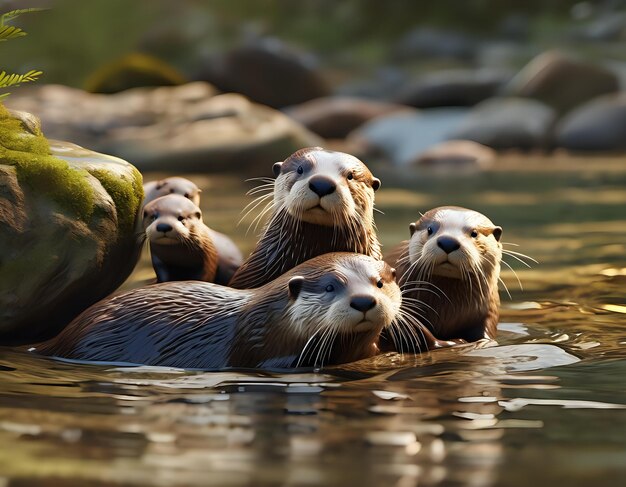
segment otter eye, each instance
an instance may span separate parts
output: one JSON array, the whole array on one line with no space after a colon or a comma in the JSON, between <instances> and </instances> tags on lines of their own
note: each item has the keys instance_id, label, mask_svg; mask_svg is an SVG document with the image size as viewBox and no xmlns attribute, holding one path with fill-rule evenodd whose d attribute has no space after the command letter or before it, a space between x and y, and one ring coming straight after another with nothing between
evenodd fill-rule
<instances>
[{"instance_id":1,"label":"otter eye","mask_svg":"<svg viewBox=\"0 0 626 487\"><path fill-rule=\"evenodd\" d=\"M383 282L382 280L378 280L377 285L378 288L382 288L383 286Z\"/></svg>"},{"instance_id":2,"label":"otter eye","mask_svg":"<svg viewBox=\"0 0 626 487\"><path fill-rule=\"evenodd\" d=\"M429 226L427 229L427 233L429 236L433 234L434 233L433 228Z\"/></svg>"},{"instance_id":3,"label":"otter eye","mask_svg":"<svg viewBox=\"0 0 626 487\"><path fill-rule=\"evenodd\" d=\"M297 173L301 175L302 173L303 175L304 170L302 166L299 166L297 169Z\"/></svg>"},{"instance_id":4,"label":"otter eye","mask_svg":"<svg viewBox=\"0 0 626 487\"><path fill-rule=\"evenodd\" d=\"M333 285L332 284L328 284L330 285L327 285L325 289L327 293L328 292L333 292L335 289Z\"/></svg>"},{"instance_id":5,"label":"otter eye","mask_svg":"<svg viewBox=\"0 0 626 487\"><path fill-rule=\"evenodd\" d=\"M185 193L184 196L185 198L189 198L190 197L189 193Z\"/></svg>"},{"instance_id":6,"label":"otter eye","mask_svg":"<svg viewBox=\"0 0 626 487\"><path fill-rule=\"evenodd\" d=\"M158 218L158 214L157 213L153 213L155 214L152 214L150 219L153 221L157 219Z\"/></svg>"},{"instance_id":7,"label":"otter eye","mask_svg":"<svg viewBox=\"0 0 626 487\"><path fill-rule=\"evenodd\" d=\"M201 219L201 214L200 212L196 212L195 215L195 216L197 219Z\"/></svg>"},{"instance_id":8,"label":"otter eye","mask_svg":"<svg viewBox=\"0 0 626 487\"><path fill-rule=\"evenodd\" d=\"M185 220L185 217L183 216L179 216L178 219L178 221L182 221L181 222Z\"/></svg>"},{"instance_id":9,"label":"otter eye","mask_svg":"<svg viewBox=\"0 0 626 487\"><path fill-rule=\"evenodd\" d=\"M352 180L354 177L353 172L349 172L347 176L347 178L348 180Z\"/></svg>"},{"instance_id":10,"label":"otter eye","mask_svg":"<svg viewBox=\"0 0 626 487\"><path fill-rule=\"evenodd\" d=\"M475 230L473 230L470 235L471 235L472 238L477 238L478 236L478 232Z\"/></svg>"},{"instance_id":11,"label":"otter eye","mask_svg":"<svg viewBox=\"0 0 626 487\"><path fill-rule=\"evenodd\" d=\"M169 193L172 194L176 191L172 188L173 189L170 189Z\"/></svg>"}]
</instances>

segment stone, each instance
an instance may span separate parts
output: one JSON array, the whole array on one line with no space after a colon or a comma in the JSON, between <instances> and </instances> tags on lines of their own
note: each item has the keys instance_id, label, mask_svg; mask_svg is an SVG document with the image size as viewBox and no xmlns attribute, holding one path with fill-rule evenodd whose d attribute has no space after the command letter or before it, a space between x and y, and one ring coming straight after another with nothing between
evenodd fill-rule
<instances>
[{"instance_id":1,"label":"stone","mask_svg":"<svg viewBox=\"0 0 626 487\"><path fill-rule=\"evenodd\" d=\"M510 72L500 69L479 69L475 70L446 70L433 72L423 75L407 86L394 98L397 103L413 106L419 108L424 108L454 106L472 106L495 95L511 77Z\"/></svg>"},{"instance_id":2,"label":"stone","mask_svg":"<svg viewBox=\"0 0 626 487\"><path fill-rule=\"evenodd\" d=\"M16 119L0 104L0 250L0 344L21 344L37 342L52 337L84 309L114 291L131 273L139 257L143 241L137 217L143 194L141 174L130 164L118 158L96 153L70 143L47 141L36 127L32 132L24 130L21 119Z\"/></svg>"},{"instance_id":3,"label":"stone","mask_svg":"<svg viewBox=\"0 0 626 487\"><path fill-rule=\"evenodd\" d=\"M521 98L509 97L507 98L493 98L485 101L475 106L464 121L454 130L449 138L469 140L497 149L517 149L528 150L540 148L544 148L550 140L553 125L557 116L553 109L536 100Z\"/></svg>"},{"instance_id":4,"label":"stone","mask_svg":"<svg viewBox=\"0 0 626 487\"><path fill-rule=\"evenodd\" d=\"M556 145L574 151L626 151L626 91L621 93L603 96L586 103L571 112L560 121L556 129Z\"/></svg>"},{"instance_id":5,"label":"stone","mask_svg":"<svg viewBox=\"0 0 626 487\"><path fill-rule=\"evenodd\" d=\"M317 67L317 62L313 56L299 51L275 38L262 38L248 42L225 53L207 60L200 72L196 75L196 79L210 82L225 92L233 92L242 94L254 101L275 108L281 108L300 103L329 94L329 88Z\"/></svg>"},{"instance_id":6,"label":"stone","mask_svg":"<svg viewBox=\"0 0 626 487\"><path fill-rule=\"evenodd\" d=\"M337 139L344 138L352 131L371 119L406 109L405 106L359 98L335 96L315 99L283 110L286 114L313 132L325 138Z\"/></svg>"},{"instance_id":7,"label":"stone","mask_svg":"<svg viewBox=\"0 0 626 487\"><path fill-rule=\"evenodd\" d=\"M393 49L393 57L398 60L411 60L417 58L445 58L452 59L469 60L473 59L480 44L475 38L462 32L431 27L423 27L421 26L411 30L403 36Z\"/></svg>"},{"instance_id":8,"label":"stone","mask_svg":"<svg viewBox=\"0 0 626 487\"><path fill-rule=\"evenodd\" d=\"M436 145L421 153L414 162L414 164L423 167L454 169L485 169L491 167L495 162L497 155L496 151L491 148L475 142L466 140L449 140Z\"/></svg>"},{"instance_id":9,"label":"stone","mask_svg":"<svg viewBox=\"0 0 626 487\"><path fill-rule=\"evenodd\" d=\"M549 51L541 54L529 62L509 83L503 91L503 95L534 98L553 107L560 113L565 113L577 106L598 96L614 92L619 90L619 81L617 76L608 69L602 66L568 57L556 51Z\"/></svg>"},{"instance_id":10,"label":"stone","mask_svg":"<svg viewBox=\"0 0 626 487\"><path fill-rule=\"evenodd\" d=\"M462 108L438 108L436 109L418 110L414 109L379 117L368 122L350 134L348 138L349 143L363 153L372 156L381 156L397 166L407 166L411 164L426 150L435 145L448 139L454 131L465 118L469 110Z\"/></svg>"},{"instance_id":11,"label":"stone","mask_svg":"<svg viewBox=\"0 0 626 487\"><path fill-rule=\"evenodd\" d=\"M129 160L142 171L172 170L194 172L228 171L249 172L270 171L273 163L282 160L300 148L324 144L321 139L284 114L268 107L256 104L237 94L216 95L216 89L202 81L174 87L138 88L111 95L90 94L83 91L56 85L26 87L12 95L7 101L11 108L36 112L41 119L43 128L50 137L68 141Z\"/></svg>"}]
</instances>

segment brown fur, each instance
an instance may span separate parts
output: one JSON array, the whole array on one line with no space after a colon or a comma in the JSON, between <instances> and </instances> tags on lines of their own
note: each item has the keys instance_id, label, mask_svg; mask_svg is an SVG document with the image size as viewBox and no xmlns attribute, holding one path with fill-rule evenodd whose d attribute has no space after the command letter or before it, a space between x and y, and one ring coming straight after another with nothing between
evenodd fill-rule
<instances>
[{"instance_id":1,"label":"brown fur","mask_svg":"<svg viewBox=\"0 0 626 487\"><path fill-rule=\"evenodd\" d=\"M383 262L361 255L336 252L318 257L299 266L265 286L252 290L238 290L203 282L172 282L136 289L104 300L85 311L54 339L38 347L36 351L43 354L72 359L208 369L231 367L291 367L341 363L373 356L377 351L376 343L381 330L393 322L400 306L400 292L390 268ZM360 313L343 304L364 292L376 298L378 304L359 319ZM367 330L359 331L353 327L358 327L367 316ZM329 293L329 284L337 287ZM377 280L385 285L379 288ZM323 332L337 330L336 334Z\"/></svg>"},{"instance_id":2,"label":"brown fur","mask_svg":"<svg viewBox=\"0 0 626 487\"><path fill-rule=\"evenodd\" d=\"M284 161L275 165L276 179L273 186L272 214L261 238L249 257L234 276L229 285L236 288L254 288L269 282L295 266L313 257L330 252L355 252L381 259L382 255L373 219L374 192L381 184L361 161L344 153L326 151L320 148L306 148L295 153ZM333 200L328 212L319 211L312 217L299 205L313 194L304 187L311 178L320 175L332 178L339 189L330 197L341 196L341 201ZM322 197L317 204L322 205ZM303 174L297 173L300 167Z\"/></svg>"}]
</instances>

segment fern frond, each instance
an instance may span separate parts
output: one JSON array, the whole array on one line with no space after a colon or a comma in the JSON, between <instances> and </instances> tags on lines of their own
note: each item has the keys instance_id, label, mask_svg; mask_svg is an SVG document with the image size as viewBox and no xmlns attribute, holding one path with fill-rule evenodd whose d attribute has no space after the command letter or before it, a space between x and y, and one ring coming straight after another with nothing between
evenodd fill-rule
<instances>
[{"instance_id":1,"label":"fern frond","mask_svg":"<svg viewBox=\"0 0 626 487\"><path fill-rule=\"evenodd\" d=\"M0 41L4 41L15 38L20 37L27 35L21 28L13 26L7 25L5 26L0 26Z\"/></svg>"},{"instance_id":2,"label":"fern frond","mask_svg":"<svg viewBox=\"0 0 626 487\"><path fill-rule=\"evenodd\" d=\"M7 73L3 70L0 74L0 88L5 88L11 86L17 86L22 83L35 81L44 72L37 70L31 70L24 74Z\"/></svg>"},{"instance_id":3,"label":"fern frond","mask_svg":"<svg viewBox=\"0 0 626 487\"><path fill-rule=\"evenodd\" d=\"M4 26L5 23L14 19L23 14L28 13L41 11L48 10L44 8L27 8L25 9L18 9L7 12L3 14L0 18L0 26Z\"/></svg>"},{"instance_id":4,"label":"fern frond","mask_svg":"<svg viewBox=\"0 0 626 487\"><path fill-rule=\"evenodd\" d=\"M12 93L3 93L5 94L0 94L0 102L10 95Z\"/></svg>"}]
</instances>

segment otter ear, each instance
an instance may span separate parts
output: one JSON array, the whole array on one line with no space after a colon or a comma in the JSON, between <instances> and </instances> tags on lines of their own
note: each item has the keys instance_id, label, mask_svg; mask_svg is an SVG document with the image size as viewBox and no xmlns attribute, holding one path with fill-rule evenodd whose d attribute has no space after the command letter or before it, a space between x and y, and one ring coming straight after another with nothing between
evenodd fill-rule
<instances>
[{"instance_id":1,"label":"otter ear","mask_svg":"<svg viewBox=\"0 0 626 487\"><path fill-rule=\"evenodd\" d=\"M277 177L280 173L283 162L276 162L273 166L273 168L272 168L274 176Z\"/></svg>"},{"instance_id":2,"label":"otter ear","mask_svg":"<svg viewBox=\"0 0 626 487\"><path fill-rule=\"evenodd\" d=\"M496 241L500 241L500 240L502 233L502 227L498 226L496 226L493 231L493 235L496 240Z\"/></svg>"},{"instance_id":3,"label":"otter ear","mask_svg":"<svg viewBox=\"0 0 626 487\"><path fill-rule=\"evenodd\" d=\"M380 188L381 184L381 181L377 178L373 178L372 183L372 187L374 191L376 191Z\"/></svg>"},{"instance_id":4,"label":"otter ear","mask_svg":"<svg viewBox=\"0 0 626 487\"><path fill-rule=\"evenodd\" d=\"M300 292L305 281L304 277L300 276L295 276L290 279L288 284L289 290L289 296L294 299L296 299Z\"/></svg>"},{"instance_id":5,"label":"otter ear","mask_svg":"<svg viewBox=\"0 0 626 487\"><path fill-rule=\"evenodd\" d=\"M409 226L410 234L412 237L417 228L416 224L414 223L410 223Z\"/></svg>"}]
</instances>

